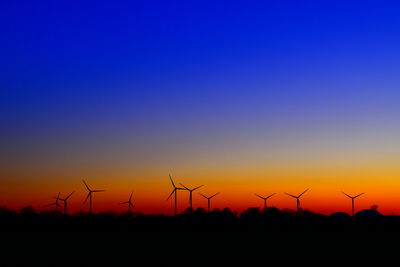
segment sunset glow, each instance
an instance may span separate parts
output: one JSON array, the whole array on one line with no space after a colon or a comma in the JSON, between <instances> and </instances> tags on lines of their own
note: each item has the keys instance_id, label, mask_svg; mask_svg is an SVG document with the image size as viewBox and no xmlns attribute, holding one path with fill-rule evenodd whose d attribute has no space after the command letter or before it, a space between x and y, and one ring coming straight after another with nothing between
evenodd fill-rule
<instances>
[{"instance_id":1,"label":"sunset glow","mask_svg":"<svg viewBox=\"0 0 400 267\"><path fill-rule=\"evenodd\" d=\"M367 209L376 204L382 214L400 214L400 79L399 72L400 52L398 4L392 7L368 3L361 5L338 1L263 1L255 5L231 2L222 4L187 1L183 3L137 1L121 6L114 3L76 6L57 3L46 5L38 2L29 4L11 3L2 9L1 19L13 26L2 30L0 45L3 51L0 75L0 205L15 209L27 206L43 209L60 191L63 196L75 191L69 205L71 213L89 209L83 202L87 193L81 180L85 179L93 188L107 191L93 195L93 211L125 211L127 207L119 203L127 200L132 190L135 212L173 214L173 200L165 201L172 189L168 176L172 175L175 181L193 187L205 184L194 195L193 208L207 208L207 201L197 193L211 194L222 192L212 202L212 208L228 208L240 212L250 207L262 207L263 202L253 194L277 194L268 201L268 205L284 209L295 209L295 201L284 193L298 194L310 187L301 200L302 208L328 215L337 211L351 212L351 202L341 192L352 194L366 193L356 201L356 210ZM188 206L188 191L178 191L178 211L183 212Z\"/></svg>"}]
</instances>

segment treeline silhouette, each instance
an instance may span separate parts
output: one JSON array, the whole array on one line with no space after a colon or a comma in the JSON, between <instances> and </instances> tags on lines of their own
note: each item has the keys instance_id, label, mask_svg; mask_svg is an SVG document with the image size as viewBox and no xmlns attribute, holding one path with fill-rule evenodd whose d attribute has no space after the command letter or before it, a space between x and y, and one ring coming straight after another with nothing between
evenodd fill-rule
<instances>
[{"instance_id":1,"label":"treeline silhouette","mask_svg":"<svg viewBox=\"0 0 400 267\"><path fill-rule=\"evenodd\" d=\"M383 216L374 208L359 211L354 218L345 213L341 212L334 213L329 216L313 212L309 210L301 210L300 215L296 210L286 209L281 210L275 207L270 207L266 210L256 207L251 207L239 213L228 208L222 209L215 209L209 213L201 207L192 211L189 207L181 214L170 216L162 214L154 214L132 213L128 212L118 213L114 211L109 211L92 214L80 211L70 215L66 215L57 210L37 210L33 207L29 206L25 207L18 211L10 209L0 205L0 225L4 227L15 228L21 227L36 228L56 227L85 228L100 227L119 228L240 228L310 228L308 229L370 227L379 227L400 228L400 217L395 215Z\"/></svg>"},{"instance_id":2,"label":"treeline silhouette","mask_svg":"<svg viewBox=\"0 0 400 267\"><path fill-rule=\"evenodd\" d=\"M307 256L307 263L318 261L320 256L331 261L338 260L347 261L352 258L359 262L370 258L360 258L352 252L355 246L366 254L376 255L379 250L388 251L390 242L400 237L400 216L377 216L372 209L361 211L354 217L340 213L328 216L302 209L300 215L294 210L269 207L266 211L257 207L251 207L239 213L228 208L222 209L215 209L209 212L202 208L191 211L190 208L175 216L161 214L119 213L112 211L90 214L86 212L78 212L68 215L56 210L37 210L32 207L25 207L18 211L0 207L0 235L6 248L0 258L0 262L11 261L7 266L43 266L44 261L49 266L123 266L129 263L133 266L193 266L188 264L193 258L197 264L205 266L235 266L239 264L244 266L263 265L267 262L281 262L285 266Z\"/></svg>"}]
</instances>

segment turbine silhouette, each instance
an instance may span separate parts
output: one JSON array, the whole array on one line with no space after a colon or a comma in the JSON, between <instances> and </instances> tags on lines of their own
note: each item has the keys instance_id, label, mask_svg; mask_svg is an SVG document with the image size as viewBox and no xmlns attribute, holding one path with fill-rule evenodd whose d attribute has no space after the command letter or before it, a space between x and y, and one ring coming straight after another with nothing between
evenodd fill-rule
<instances>
[{"instance_id":1,"label":"turbine silhouette","mask_svg":"<svg viewBox=\"0 0 400 267\"><path fill-rule=\"evenodd\" d=\"M85 204L89 198L90 203L89 208L89 214L92 214L92 194L94 193L101 192L105 192L105 190L91 190L90 188L83 179L82 180L88 191L88 194L83 204Z\"/></svg>"},{"instance_id":2,"label":"turbine silhouette","mask_svg":"<svg viewBox=\"0 0 400 267\"><path fill-rule=\"evenodd\" d=\"M119 204L127 204L128 206L128 213L130 216L131 212L131 208L135 207L134 206L131 200L132 200L132 197L133 193L132 191L128 200L129 201L122 202Z\"/></svg>"},{"instance_id":3,"label":"turbine silhouette","mask_svg":"<svg viewBox=\"0 0 400 267\"><path fill-rule=\"evenodd\" d=\"M169 200L172 195L174 195L174 215L178 214L177 213L177 191L180 190L184 190L184 188L177 187L174 183L172 178L170 174L169 177L173 187L173 189L170 195L168 196L167 201Z\"/></svg>"},{"instance_id":4,"label":"turbine silhouette","mask_svg":"<svg viewBox=\"0 0 400 267\"><path fill-rule=\"evenodd\" d=\"M300 197L310 189L306 189L305 191L300 194L301 195L296 196L286 193L284 193L296 199L297 209L297 214L299 214L301 209L300 204Z\"/></svg>"},{"instance_id":5,"label":"turbine silhouette","mask_svg":"<svg viewBox=\"0 0 400 267\"><path fill-rule=\"evenodd\" d=\"M55 202L49 203L51 204L46 205L47 207L54 206L55 206L55 210L57 211L60 207L59 203L58 203L60 199L59 197L60 195L60 191L57 196L58 197L53 197L54 200L55 198Z\"/></svg>"},{"instance_id":6,"label":"turbine silhouette","mask_svg":"<svg viewBox=\"0 0 400 267\"><path fill-rule=\"evenodd\" d=\"M352 214L353 218L355 214L354 203L354 199L355 199L364 194L366 193L362 193L355 196L351 196L343 192L341 192L352 200Z\"/></svg>"},{"instance_id":7,"label":"turbine silhouette","mask_svg":"<svg viewBox=\"0 0 400 267\"><path fill-rule=\"evenodd\" d=\"M189 191L189 204L190 212L194 211L193 210L192 199L192 195L193 191L194 191L204 186L205 185L201 185L192 189L190 189L181 183L180 182L181 187L182 185L184 189L188 191Z\"/></svg>"},{"instance_id":8,"label":"turbine silhouette","mask_svg":"<svg viewBox=\"0 0 400 267\"><path fill-rule=\"evenodd\" d=\"M267 200L274 195L276 194L274 193L266 197L263 197L257 194L255 194L255 195L264 201L264 212L268 211L267 210Z\"/></svg>"},{"instance_id":9,"label":"turbine silhouette","mask_svg":"<svg viewBox=\"0 0 400 267\"><path fill-rule=\"evenodd\" d=\"M211 206L210 203L212 198L213 198L219 194L220 194L219 192L209 197L206 196L200 193L199 194L205 198L207 199L208 203L208 212L212 211L211 210Z\"/></svg>"},{"instance_id":10,"label":"turbine silhouette","mask_svg":"<svg viewBox=\"0 0 400 267\"><path fill-rule=\"evenodd\" d=\"M64 202L64 215L68 214L67 213L67 202L69 198L73 195L75 191L74 191L68 195L68 196L64 198L60 198L58 199Z\"/></svg>"}]
</instances>

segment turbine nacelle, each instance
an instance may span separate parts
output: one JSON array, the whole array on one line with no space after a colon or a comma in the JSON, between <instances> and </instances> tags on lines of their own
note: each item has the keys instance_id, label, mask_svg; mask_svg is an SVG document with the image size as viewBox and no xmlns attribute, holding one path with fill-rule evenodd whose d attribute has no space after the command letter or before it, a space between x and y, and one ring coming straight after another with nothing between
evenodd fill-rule
<instances>
[{"instance_id":1,"label":"turbine nacelle","mask_svg":"<svg viewBox=\"0 0 400 267\"><path fill-rule=\"evenodd\" d=\"M55 202L51 203L45 206L48 207L55 206L57 210L59 207L60 209L60 206L58 202L59 202L60 199L61 201L60 196L60 191L57 196L58 197L53 197L54 200L55 198Z\"/></svg>"},{"instance_id":2,"label":"turbine nacelle","mask_svg":"<svg viewBox=\"0 0 400 267\"><path fill-rule=\"evenodd\" d=\"M135 207L134 206L132 202L132 197L133 193L132 191L128 200L129 201L122 202L119 204L127 204L128 206L128 214L131 214L131 208Z\"/></svg>"},{"instance_id":3,"label":"turbine nacelle","mask_svg":"<svg viewBox=\"0 0 400 267\"><path fill-rule=\"evenodd\" d=\"M174 193L178 190L185 190L185 188L177 187L173 181L172 177L171 176L170 174L169 177L169 178L173 187L174 188L169 196L168 195L167 201L169 200Z\"/></svg>"},{"instance_id":4,"label":"turbine nacelle","mask_svg":"<svg viewBox=\"0 0 400 267\"><path fill-rule=\"evenodd\" d=\"M89 198L90 200L89 212L91 215L92 211L92 194L95 193L101 192L105 192L105 190L92 190L82 178L82 180L83 182L88 191L88 193L85 199L83 204L85 204Z\"/></svg>"},{"instance_id":5,"label":"turbine nacelle","mask_svg":"<svg viewBox=\"0 0 400 267\"><path fill-rule=\"evenodd\" d=\"M341 192L349 198L351 199L352 205L352 215L354 218L355 212L355 203L354 205L355 199L364 194L364 193L359 194L355 196L351 196L345 193L345 192Z\"/></svg>"},{"instance_id":6,"label":"turbine nacelle","mask_svg":"<svg viewBox=\"0 0 400 267\"><path fill-rule=\"evenodd\" d=\"M208 197L200 193L199 194L205 198L207 199L208 205L208 212L212 211L211 210L211 199L218 195L219 194L220 194L219 192L213 195Z\"/></svg>"},{"instance_id":7,"label":"turbine nacelle","mask_svg":"<svg viewBox=\"0 0 400 267\"><path fill-rule=\"evenodd\" d=\"M173 187L173 189L170 195L168 196L167 201L171 198L172 195L174 195L174 213L176 216L177 212L177 191L180 190L186 190L183 188L179 187L178 188L175 184L173 180L171 175L169 175L169 178Z\"/></svg>"},{"instance_id":8,"label":"turbine nacelle","mask_svg":"<svg viewBox=\"0 0 400 267\"><path fill-rule=\"evenodd\" d=\"M351 196L347 194L344 192L342 192L342 193L351 199L353 199L357 198L362 195L366 193L364 192L359 194L355 196Z\"/></svg>"},{"instance_id":9,"label":"turbine nacelle","mask_svg":"<svg viewBox=\"0 0 400 267\"><path fill-rule=\"evenodd\" d=\"M201 185L192 189L190 189L181 183L180 184L183 188L184 189L190 192L192 192L204 186L205 185Z\"/></svg>"},{"instance_id":10,"label":"turbine nacelle","mask_svg":"<svg viewBox=\"0 0 400 267\"><path fill-rule=\"evenodd\" d=\"M255 194L255 195L263 200L267 200L271 197L277 193L274 193L268 196L264 197L260 196L262 195Z\"/></svg>"},{"instance_id":11,"label":"turbine nacelle","mask_svg":"<svg viewBox=\"0 0 400 267\"><path fill-rule=\"evenodd\" d=\"M301 210L300 203L300 199L302 195L306 193L309 189L306 189L306 190L302 192L302 193L297 196L287 193L284 193L287 195L291 197L296 199L297 213L298 214L299 214Z\"/></svg>"},{"instance_id":12,"label":"turbine nacelle","mask_svg":"<svg viewBox=\"0 0 400 267\"><path fill-rule=\"evenodd\" d=\"M211 199L216 196L220 194L220 192L217 193L209 197L206 196L200 193L199 194L205 198L207 199Z\"/></svg>"},{"instance_id":13,"label":"turbine nacelle","mask_svg":"<svg viewBox=\"0 0 400 267\"><path fill-rule=\"evenodd\" d=\"M128 200L129 201L122 202L119 204L129 204L130 207L134 207L133 203L132 202L132 198L133 192L132 192Z\"/></svg>"},{"instance_id":14,"label":"turbine nacelle","mask_svg":"<svg viewBox=\"0 0 400 267\"><path fill-rule=\"evenodd\" d=\"M301 193L301 194L297 196L287 193L285 193L285 194L297 199L298 199L310 189L306 189L306 190Z\"/></svg>"},{"instance_id":15,"label":"turbine nacelle","mask_svg":"<svg viewBox=\"0 0 400 267\"><path fill-rule=\"evenodd\" d=\"M64 202L68 200L75 192L75 191L71 192L67 197L63 198L59 198L59 200L64 201Z\"/></svg>"}]
</instances>

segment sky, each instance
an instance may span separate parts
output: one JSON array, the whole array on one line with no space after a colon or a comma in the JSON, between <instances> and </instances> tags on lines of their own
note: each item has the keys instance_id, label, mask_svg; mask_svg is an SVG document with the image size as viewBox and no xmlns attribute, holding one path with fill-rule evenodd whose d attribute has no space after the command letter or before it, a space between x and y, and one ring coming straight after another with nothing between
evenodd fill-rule
<instances>
[{"instance_id":1,"label":"sky","mask_svg":"<svg viewBox=\"0 0 400 267\"><path fill-rule=\"evenodd\" d=\"M340 191L352 194L367 192L356 201L356 210L378 205L378 210L385 214L400 213L400 118L400 61L400 4L395 1L204 1L25 1L5 1L0 8L0 205L18 209L29 204L42 209L59 191L63 196L75 191L69 207L75 211L88 208L83 203L86 191L80 179L85 179L92 188L108 190L94 196L94 211L123 210L119 202L126 201L132 190L137 211L172 214L174 203L165 201L172 188L167 176L171 174L176 182L191 187L204 184L201 194L221 193L211 204L216 208L228 207L240 211L248 207L264 205L253 193L264 195L277 193L268 204L281 208L295 208L295 201L283 193L298 194L310 187L302 200L302 207L326 214L336 211L351 211L351 202ZM188 206L188 193L179 192L179 211ZM194 207L206 207L207 201L195 193Z\"/></svg>"}]
</instances>

